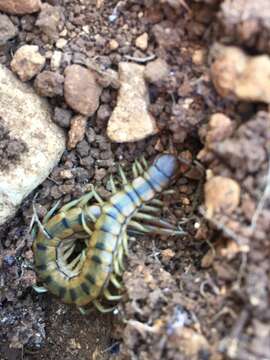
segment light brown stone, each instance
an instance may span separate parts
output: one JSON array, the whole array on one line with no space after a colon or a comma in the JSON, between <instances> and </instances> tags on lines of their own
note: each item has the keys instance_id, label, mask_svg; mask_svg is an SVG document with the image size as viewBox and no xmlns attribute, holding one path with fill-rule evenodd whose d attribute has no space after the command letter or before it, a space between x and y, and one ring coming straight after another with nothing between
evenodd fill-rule
<instances>
[{"instance_id":1,"label":"light brown stone","mask_svg":"<svg viewBox=\"0 0 270 360\"><path fill-rule=\"evenodd\" d=\"M238 99L244 101L256 101L270 103L270 94L269 90L270 86L270 57L266 55L250 56L244 53L240 48L220 45L218 44L213 47L211 51L212 60L211 71L211 75L213 83L218 93L223 97L229 97Z\"/></svg>"},{"instance_id":2,"label":"light brown stone","mask_svg":"<svg viewBox=\"0 0 270 360\"><path fill-rule=\"evenodd\" d=\"M87 117L79 115L72 117L71 122L70 129L68 135L68 142L67 146L69 150L75 148L78 143L83 140L86 129L87 119Z\"/></svg>"},{"instance_id":3,"label":"light brown stone","mask_svg":"<svg viewBox=\"0 0 270 360\"><path fill-rule=\"evenodd\" d=\"M120 88L117 101L117 104L109 120L107 131L108 136L112 141L119 142L127 142L138 141L159 132L154 119L149 113L147 109L149 102L148 90L144 80L144 66L131 63L124 62L119 64L119 70Z\"/></svg>"},{"instance_id":4,"label":"light brown stone","mask_svg":"<svg viewBox=\"0 0 270 360\"><path fill-rule=\"evenodd\" d=\"M31 79L41 71L44 66L46 61L45 57L40 54L38 46L32 45L24 45L18 49L14 55L10 65L13 72L17 74L22 81L27 81Z\"/></svg>"},{"instance_id":5,"label":"light brown stone","mask_svg":"<svg viewBox=\"0 0 270 360\"><path fill-rule=\"evenodd\" d=\"M0 11L6 12L6 13L19 15L30 14L39 11L41 6L41 1L39 0L0 0Z\"/></svg>"},{"instance_id":6,"label":"light brown stone","mask_svg":"<svg viewBox=\"0 0 270 360\"><path fill-rule=\"evenodd\" d=\"M240 187L238 183L232 179L226 177L218 176L214 176L207 181L204 187L205 200L206 214L208 218L211 218L215 212L230 214L236 209L239 204L240 200Z\"/></svg>"},{"instance_id":7,"label":"light brown stone","mask_svg":"<svg viewBox=\"0 0 270 360\"><path fill-rule=\"evenodd\" d=\"M101 86L97 83L96 78L94 74L91 70L87 69L82 66L78 65L72 65L67 67L65 71L64 94L67 104L75 111L83 115L88 116L93 115L96 111L99 105L99 100L102 90Z\"/></svg>"}]
</instances>

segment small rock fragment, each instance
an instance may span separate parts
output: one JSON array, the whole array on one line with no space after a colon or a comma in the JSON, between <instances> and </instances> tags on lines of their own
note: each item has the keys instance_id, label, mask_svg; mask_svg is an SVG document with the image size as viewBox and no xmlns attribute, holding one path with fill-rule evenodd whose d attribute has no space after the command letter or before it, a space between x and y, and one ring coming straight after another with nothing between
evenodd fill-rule
<instances>
[{"instance_id":1,"label":"small rock fragment","mask_svg":"<svg viewBox=\"0 0 270 360\"><path fill-rule=\"evenodd\" d=\"M12 137L16 138L24 142L27 147L27 151L21 154L18 162L7 168L0 170L0 224L2 224L12 216L23 199L37 186L46 179L52 169L59 160L65 148L65 138L63 132L51 121L51 110L46 100L41 98L34 92L32 88L18 80L8 69L0 65L0 115L5 126L9 131Z\"/></svg>"},{"instance_id":2,"label":"small rock fragment","mask_svg":"<svg viewBox=\"0 0 270 360\"><path fill-rule=\"evenodd\" d=\"M109 120L107 131L108 136L112 141L119 142L124 142L137 141L145 138L158 132L158 130L154 118L148 113L147 108L149 101L148 91L144 79L144 66L135 64L122 62L119 65L120 88L118 97L117 104Z\"/></svg>"},{"instance_id":3,"label":"small rock fragment","mask_svg":"<svg viewBox=\"0 0 270 360\"><path fill-rule=\"evenodd\" d=\"M228 214L232 213L236 209L239 204L240 200L240 188L239 184L235 181L229 178L220 176L214 176L207 181L204 187L206 213L207 218L211 218L215 212L223 212Z\"/></svg>"},{"instance_id":4,"label":"small rock fragment","mask_svg":"<svg viewBox=\"0 0 270 360\"><path fill-rule=\"evenodd\" d=\"M65 99L68 105L74 110L83 115L88 116L93 115L96 111L99 105L99 100L102 90L102 89L97 82L95 76L93 72L79 65L71 65L66 68L65 72L64 93Z\"/></svg>"},{"instance_id":5,"label":"small rock fragment","mask_svg":"<svg viewBox=\"0 0 270 360\"><path fill-rule=\"evenodd\" d=\"M151 83L155 83L164 80L168 77L169 73L169 68L167 62L159 58L149 63L148 63L145 68L144 75L146 80Z\"/></svg>"},{"instance_id":6,"label":"small rock fragment","mask_svg":"<svg viewBox=\"0 0 270 360\"><path fill-rule=\"evenodd\" d=\"M146 32L144 33L138 37L136 38L135 43L136 47L142 50L146 50L148 46L148 35Z\"/></svg>"},{"instance_id":7,"label":"small rock fragment","mask_svg":"<svg viewBox=\"0 0 270 360\"><path fill-rule=\"evenodd\" d=\"M72 117L71 122L70 129L68 135L68 142L67 146L69 150L75 148L78 143L83 140L86 129L87 119L87 117L79 115Z\"/></svg>"},{"instance_id":8,"label":"small rock fragment","mask_svg":"<svg viewBox=\"0 0 270 360\"><path fill-rule=\"evenodd\" d=\"M240 48L229 46L228 47L218 44L217 44L211 49L211 54L213 61L211 67L211 75L213 83L218 93L223 97L229 97L236 98L243 101L257 101L270 103L270 94L269 90L270 84L270 57L266 55L250 56L246 55Z\"/></svg>"},{"instance_id":9,"label":"small rock fragment","mask_svg":"<svg viewBox=\"0 0 270 360\"><path fill-rule=\"evenodd\" d=\"M66 45L68 41L67 40L63 38L59 38L56 42L55 46L59 49L63 49Z\"/></svg>"},{"instance_id":10,"label":"small rock fragment","mask_svg":"<svg viewBox=\"0 0 270 360\"><path fill-rule=\"evenodd\" d=\"M175 326L174 331L169 336L169 344L175 348L187 359L193 360L200 359L202 353L206 359L210 359L211 349L209 343L203 335L197 332L191 328L179 326Z\"/></svg>"},{"instance_id":11,"label":"small rock fragment","mask_svg":"<svg viewBox=\"0 0 270 360\"><path fill-rule=\"evenodd\" d=\"M1 14L0 15L0 46L4 45L7 41L15 37L17 33L17 29L11 21L7 15Z\"/></svg>"},{"instance_id":12,"label":"small rock fragment","mask_svg":"<svg viewBox=\"0 0 270 360\"><path fill-rule=\"evenodd\" d=\"M37 76L35 80L34 85L36 91L40 96L51 97L58 96L62 96L63 94L63 88L64 78L61 74L54 72L48 71L44 71L37 75Z\"/></svg>"},{"instance_id":13,"label":"small rock fragment","mask_svg":"<svg viewBox=\"0 0 270 360\"><path fill-rule=\"evenodd\" d=\"M27 81L31 79L41 71L45 64L45 57L40 54L38 46L32 45L24 45L18 49L15 54L11 62L11 67L12 71L16 73L22 81Z\"/></svg>"},{"instance_id":14,"label":"small rock fragment","mask_svg":"<svg viewBox=\"0 0 270 360\"><path fill-rule=\"evenodd\" d=\"M59 7L55 7L45 3L41 5L41 11L38 16L38 18L35 25L39 27L42 31L45 34L52 40L57 40L59 36L59 28L61 17L61 12Z\"/></svg>"},{"instance_id":15,"label":"small rock fragment","mask_svg":"<svg viewBox=\"0 0 270 360\"><path fill-rule=\"evenodd\" d=\"M64 128L69 128L72 116L72 112L70 110L61 108L59 107L55 107L54 112L53 121L61 127Z\"/></svg>"},{"instance_id":16,"label":"small rock fragment","mask_svg":"<svg viewBox=\"0 0 270 360\"><path fill-rule=\"evenodd\" d=\"M59 70L59 69L61 65L62 54L64 54L60 51L57 51L57 50L53 52L51 59L51 65L50 63L51 69L52 71L56 71Z\"/></svg>"},{"instance_id":17,"label":"small rock fragment","mask_svg":"<svg viewBox=\"0 0 270 360\"><path fill-rule=\"evenodd\" d=\"M39 11L41 6L41 1L39 0L0 0L0 11L1 11L12 14L19 15L30 14Z\"/></svg>"},{"instance_id":18,"label":"small rock fragment","mask_svg":"<svg viewBox=\"0 0 270 360\"><path fill-rule=\"evenodd\" d=\"M119 45L119 44L115 39L111 39L109 42L109 47L111 50L115 50L118 49Z\"/></svg>"}]
</instances>

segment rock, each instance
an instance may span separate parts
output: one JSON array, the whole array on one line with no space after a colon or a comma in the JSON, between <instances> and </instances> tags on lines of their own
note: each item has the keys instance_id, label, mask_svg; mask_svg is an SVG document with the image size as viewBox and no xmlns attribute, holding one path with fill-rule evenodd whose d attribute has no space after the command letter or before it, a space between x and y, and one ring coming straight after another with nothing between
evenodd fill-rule
<instances>
[{"instance_id":1,"label":"rock","mask_svg":"<svg viewBox=\"0 0 270 360\"><path fill-rule=\"evenodd\" d=\"M240 200L240 187L238 183L230 178L218 176L214 176L207 181L204 187L206 214L208 218L211 218L215 212L222 212L227 214L231 214L235 210L239 204Z\"/></svg>"},{"instance_id":2,"label":"rock","mask_svg":"<svg viewBox=\"0 0 270 360\"><path fill-rule=\"evenodd\" d=\"M11 67L12 71L16 73L22 81L27 81L31 79L41 71L45 64L45 57L40 54L38 46L32 45L24 45L18 49L15 54L11 62Z\"/></svg>"},{"instance_id":3,"label":"rock","mask_svg":"<svg viewBox=\"0 0 270 360\"><path fill-rule=\"evenodd\" d=\"M122 62L119 65L120 88L116 106L108 122L107 134L112 141L119 142L124 142L137 141L145 138L158 132L158 130L154 118L149 114L147 109L149 102L149 98L147 88L144 79L144 66L131 63Z\"/></svg>"},{"instance_id":4,"label":"rock","mask_svg":"<svg viewBox=\"0 0 270 360\"><path fill-rule=\"evenodd\" d=\"M61 65L62 55L63 53L60 51L56 51L58 50L54 51L51 58L51 62L50 66L52 71L56 71L59 70L59 69Z\"/></svg>"},{"instance_id":5,"label":"rock","mask_svg":"<svg viewBox=\"0 0 270 360\"><path fill-rule=\"evenodd\" d=\"M270 57L266 55L250 56L246 55L240 48L230 46L228 47L218 44L216 44L211 51L211 56L213 61L211 67L211 75L213 83L218 93L223 97L229 97L244 101L270 102L270 94L269 90L270 84Z\"/></svg>"},{"instance_id":6,"label":"rock","mask_svg":"<svg viewBox=\"0 0 270 360\"><path fill-rule=\"evenodd\" d=\"M146 32L144 33L138 37L136 38L135 43L136 47L142 50L146 50L148 46L148 35Z\"/></svg>"},{"instance_id":7,"label":"rock","mask_svg":"<svg viewBox=\"0 0 270 360\"><path fill-rule=\"evenodd\" d=\"M59 38L56 42L55 46L59 49L63 49L66 45L68 41L67 40L63 38Z\"/></svg>"},{"instance_id":8,"label":"rock","mask_svg":"<svg viewBox=\"0 0 270 360\"><path fill-rule=\"evenodd\" d=\"M95 76L93 72L79 65L71 65L66 68L65 72L64 93L65 99L68 105L74 110L83 115L88 116L92 116L96 111L99 105L99 100L102 90L102 89L97 82Z\"/></svg>"},{"instance_id":9,"label":"rock","mask_svg":"<svg viewBox=\"0 0 270 360\"><path fill-rule=\"evenodd\" d=\"M269 20L270 8L270 4L269 0L262 0L258 1L250 0L240 0L236 1L228 0L224 0L220 5L220 9L218 17L221 24L223 33L229 43L234 43L241 44L241 46L256 50L257 53L269 53L270 47L270 24Z\"/></svg>"},{"instance_id":10,"label":"rock","mask_svg":"<svg viewBox=\"0 0 270 360\"><path fill-rule=\"evenodd\" d=\"M22 153L18 163L0 171L0 225L9 219L15 214L17 208L25 197L35 189L40 183L46 179L52 169L59 160L65 148L65 138L62 132L51 120L49 106L45 99L41 99L28 85L22 83L17 79L13 75L9 70L0 65L0 115L3 123L13 137L19 139L25 143L27 147L27 151Z\"/></svg>"},{"instance_id":11,"label":"rock","mask_svg":"<svg viewBox=\"0 0 270 360\"><path fill-rule=\"evenodd\" d=\"M109 46L110 50L114 51L114 50L118 49L119 45L119 44L115 39L111 39L109 42Z\"/></svg>"},{"instance_id":12,"label":"rock","mask_svg":"<svg viewBox=\"0 0 270 360\"><path fill-rule=\"evenodd\" d=\"M0 0L0 11L1 11L12 14L18 15L22 15L29 14L39 11L41 6L41 1L39 0Z\"/></svg>"},{"instance_id":13,"label":"rock","mask_svg":"<svg viewBox=\"0 0 270 360\"><path fill-rule=\"evenodd\" d=\"M55 7L45 3L46 4L42 4L41 8L41 12L39 13L38 18L35 25L39 27L42 31L45 34L52 40L57 40L59 36L59 29L61 18L61 12L59 7Z\"/></svg>"},{"instance_id":14,"label":"rock","mask_svg":"<svg viewBox=\"0 0 270 360\"><path fill-rule=\"evenodd\" d=\"M0 46L4 45L7 41L13 38L17 35L17 29L14 25L10 20L8 16L3 14L0 14Z\"/></svg>"},{"instance_id":15,"label":"rock","mask_svg":"<svg viewBox=\"0 0 270 360\"><path fill-rule=\"evenodd\" d=\"M54 112L53 121L61 127L65 128L69 128L72 116L72 112L69 110L57 107L55 107Z\"/></svg>"},{"instance_id":16,"label":"rock","mask_svg":"<svg viewBox=\"0 0 270 360\"><path fill-rule=\"evenodd\" d=\"M153 83L164 80L169 76L169 69L167 63L163 60L159 58L149 63L148 63L145 68L144 75L145 78L148 82Z\"/></svg>"},{"instance_id":17,"label":"rock","mask_svg":"<svg viewBox=\"0 0 270 360\"><path fill-rule=\"evenodd\" d=\"M48 97L61 96L63 95L63 90L64 76L58 73L49 71L44 71L39 74L38 75L35 80L34 85L36 91L39 95Z\"/></svg>"},{"instance_id":18,"label":"rock","mask_svg":"<svg viewBox=\"0 0 270 360\"><path fill-rule=\"evenodd\" d=\"M70 129L68 135L68 142L67 146L69 150L75 148L78 143L83 140L85 134L87 121L87 117L79 115L75 116L71 119L71 124Z\"/></svg>"}]
</instances>

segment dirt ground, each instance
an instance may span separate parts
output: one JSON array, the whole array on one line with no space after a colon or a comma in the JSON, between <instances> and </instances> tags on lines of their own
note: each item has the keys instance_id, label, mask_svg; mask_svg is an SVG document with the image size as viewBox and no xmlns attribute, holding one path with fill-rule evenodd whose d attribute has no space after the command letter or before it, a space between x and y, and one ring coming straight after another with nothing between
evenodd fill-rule
<instances>
[{"instance_id":1,"label":"dirt ground","mask_svg":"<svg viewBox=\"0 0 270 360\"><path fill-rule=\"evenodd\" d=\"M149 87L151 101L150 110L157 121L161 133L143 141L125 144L112 144L106 136L106 125L117 99L117 91L109 87L103 90L98 111L88 122L85 137L74 150L66 150L60 162L47 179L24 202L13 220L0 229L0 359L67 359L71 360L104 359L196 359L200 360L229 359L251 360L270 359L270 201L269 197L270 169L270 117L267 106L262 103L243 102L232 98L221 98L214 89L209 72L210 62L208 54L215 41L239 46L251 54L269 54L270 27L265 14L270 13L270 4L261 0L261 6L254 6L252 21L246 23L241 17L242 13L248 14L250 1L240 1L233 7L228 0L181 1L173 0L82 1L76 0L49 0L49 4L61 7L63 27L67 29L65 36L68 41L62 50L64 54L59 72L63 74L65 67L71 63L85 64L90 57L101 69L112 68L117 70L119 61L137 61L146 64L150 55L165 59L171 71L166 79ZM65 203L84 194L89 183L93 183L103 196L109 196L107 184L110 174L115 174L119 162L129 173L133 161L142 155L151 161L157 153L168 149L193 162L192 170L183 164L182 175L174 186L177 194L164 197L163 216L174 223L181 222L188 235L184 237L143 236L130 241L130 256L127 260L124 278L125 295L114 314L104 315L95 310L83 317L75 308L61 303L49 294L37 294L31 286L37 281L33 267L32 239L29 228L33 213L32 206L34 196L39 215L41 219L58 199ZM205 175L196 164L198 154L202 166L216 176L228 177L240 184L241 196L239 204L235 210L216 213L206 219L203 186ZM19 30L18 36L0 49L0 62L9 67L12 55L21 44L37 44L48 59L56 44L35 26L37 15L9 16ZM67 131L72 111L68 109L62 96L57 96L49 100L52 106L55 121ZM211 129L208 124L210 115L224 113L230 120L230 128L208 140ZM135 45L136 38L145 32L149 34L147 51L140 50ZM1 150L6 150L9 138L4 129L0 128ZM5 151L4 163L16 161L16 154ZM72 176L69 180L62 177L62 170L71 170ZM113 38L120 45L114 50L109 44ZM13 148L25 151L24 144L16 144ZM88 26L86 33L81 30Z\"/></svg>"}]
</instances>

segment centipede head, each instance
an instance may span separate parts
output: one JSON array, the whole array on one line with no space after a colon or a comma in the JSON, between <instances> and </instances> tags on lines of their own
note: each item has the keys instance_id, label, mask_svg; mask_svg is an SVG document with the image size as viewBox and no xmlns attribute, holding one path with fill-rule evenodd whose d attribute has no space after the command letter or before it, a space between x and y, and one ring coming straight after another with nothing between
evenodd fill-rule
<instances>
[{"instance_id":1,"label":"centipede head","mask_svg":"<svg viewBox=\"0 0 270 360\"><path fill-rule=\"evenodd\" d=\"M158 156L155 158L153 166L154 165L164 174L169 178L173 180L177 177L180 171L180 163L176 156L171 154L162 154Z\"/></svg>"}]
</instances>

